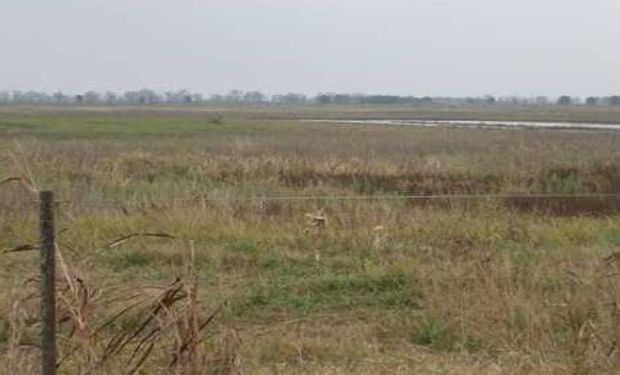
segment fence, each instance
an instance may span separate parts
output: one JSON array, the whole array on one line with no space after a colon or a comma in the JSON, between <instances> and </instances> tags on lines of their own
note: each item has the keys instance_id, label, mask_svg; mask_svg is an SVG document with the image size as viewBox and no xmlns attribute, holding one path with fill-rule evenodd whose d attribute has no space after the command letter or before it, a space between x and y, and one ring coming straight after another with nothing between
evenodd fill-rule
<instances>
[{"instance_id":1,"label":"fence","mask_svg":"<svg viewBox=\"0 0 620 375\"><path fill-rule=\"evenodd\" d=\"M40 200L39 222L40 232L41 274L41 312L42 328L41 339L42 361L42 375L56 375L57 356L56 349L56 305L55 286L56 282L55 273L55 252L54 195L52 191L42 191L39 196Z\"/></svg>"}]
</instances>

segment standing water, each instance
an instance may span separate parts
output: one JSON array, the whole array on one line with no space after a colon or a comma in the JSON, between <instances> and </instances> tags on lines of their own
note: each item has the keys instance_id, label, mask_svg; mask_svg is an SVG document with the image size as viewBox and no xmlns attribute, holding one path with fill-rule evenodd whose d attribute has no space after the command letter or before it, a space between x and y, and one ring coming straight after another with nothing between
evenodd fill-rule
<instances>
[{"instance_id":1,"label":"standing water","mask_svg":"<svg viewBox=\"0 0 620 375\"><path fill-rule=\"evenodd\" d=\"M438 127L443 127L447 126L452 127L484 128L509 129L544 129L567 130L589 130L600 131L604 130L611 131L616 131L620 130L620 124L586 123L554 122L513 121L503 121L463 120L304 120L309 122L335 123L357 125L378 125L401 126Z\"/></svg>"}]
</instances>

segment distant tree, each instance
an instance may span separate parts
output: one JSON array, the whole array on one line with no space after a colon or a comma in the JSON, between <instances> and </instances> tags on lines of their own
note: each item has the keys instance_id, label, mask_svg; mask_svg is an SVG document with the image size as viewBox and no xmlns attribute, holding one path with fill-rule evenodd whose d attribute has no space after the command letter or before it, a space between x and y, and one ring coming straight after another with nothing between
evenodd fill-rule
<instances>
[{"instance_id":1,"label":"distant tree","mask_svg":"<svg viewBox=\"0 0 620 375\"><path fill-rule=\"evenodd\" d=\"M24 95L22 91L18 90L13 90L12 93L11 98L12 96L12 102L16 103L20 103L24 101Z\"/></svg>"},{"instance_id":2,"label":"distant tree","mask_svg":"<svg viewBox=\"0 0 620 375\"><path fill-rule=\"evenodd\" d=\"M243 95L243 91L239 90L231 90L228 94L224 96L224 98L225 102L230 103L240 103L244 94Z\"/></svg>"},{"instance_id":3,"label":"distant tree","mask_svg":"<svg viewBox=\"0 0 620 375\"><path fill-rule=\"evenodd\" d=\"M26 92L17 91L13 93L13 101L19 103L40 104L53 102L53 98L44 92L39 92L30 90Z\"/></svg>"},{"instance_id":4,"label":"distant tree","mask_svg":"<svg viewBox=\"0 0 620 375\"><path fill-rule=\"evenodd\" d=\"M154 104L159 102L160 98L158 94L154 91L150 89L144 88L138 92L138 100L140 104Z\"/></svg>"},{"instance_id":5,"label":"distant tree","mask_svg":"<svg viewBox=\"0 0 620 375\"><path fill-rule=\"evenodd\" d=\"M433 103L433 99L431 97L427 96L420 98L420 103L423 104L428 104Z\"/></svg>"},{"instance_id":6,"label":"distant tree","mask_svg":"<svg viewBox=\"0 0 620 375\"><path fill-rule=\"evenodd\" d=\"M164 96L158 99L171 104L182 104L186 102L187 101L186 97L188 96L192 97L192 94L185 90L174 91L168 91L164 93Z\"/></svg>"},{"instance_id":7,"label":"distant tree","mask_svg":"<svg viewBox=\"0 0 620 375\"><path fill-rule=\"evenodd\" d=\"M563 95L565 96L562 96L558 99L557 104L562 105L571 105L573 102L572 98L569 96Z\"/></svg>"},{"instance_id":8,"label":"distant tree","mask_svg":"<svg viewBox=\"0 0 620 375\"><path fill-rule=\"evenodd\" d=\"M608 101L610 105L615 106L620 106L620 96L616 95L608 98Z\"/></svg>"},{"instance_id":9,"label":"distant tree","mask_svg":"<svg viewBox=\"0 0 620 375\"><path fill-rule=\"evenodd\" d=\"M338 94L324 93L318 95L311 100L319 105L336 104L344 105L359 104L384 105L414 105L432 103L433 99L429 97L420 98L413 96L381 95L346 94ZM297 96L290 99L291 103L294 100L301 104L307 103L308 99L304 96ZM287 100L283 97L278 95L273 97L273 103L279 103L284 102Z\"/></svg>"},{"instance_id":10,"label":"distant tree","mask_svg":"<svg viewBox=\"0 0 620 375\"><path fill-rule=\"evenodd\" d=\"M83 94L83 102L90 105L99 103L100 99L100 95L97 92L93 91L87 91L87 92Z\"/></svg>"},{"instance_id":11,"label":"distant tree","mask_svg":"<svg viewBox=\"0 0 620 375\"><path fill-rule=\"evenodd\" d=\"M352 96L347 94L335 94L332 99L333 103L342 105L347 104L352 104Z\"/></svg>"},{"instance_id":12,"label":"distant tree","mask_svg":"<svg viewBox=\"0 0 620 375\"><path fill-rule=\"evenodd\" d=\"M10 102L11 98L10 94L6 91L0 91L0 103L6 103Z\"/></svg>"},{"instance_id":13,"label":"distant tree","mask_svg":"<svg viewBox=\"0 0 620 375\"><path fill-rule=\"evenodd\" d=\"M538 105L548 105L549 103L549 98L548 98L545 96L539 96L535 98L535 103Z\"/></svg>"},{"instance_id":14,"label":"distant tree","mask_svg":"<svg viewBox=\"0 0 620 375\"><path fill-rule=\"evenodd\" d=\"M485 99L485 103L489 105L493 105L496 104L496 99L495 97L491 95L486 95L484 101Z\"/></svg>"},{"instance_id":15,"label":"distant tree","mask_svg":"<svg viewBox=\"0 0 620 375\"><path fill-rule=\"evenodd\" d=\"M241 100L245 103L250 104L259 104L264 102L267 100L267 96L263 93L259 91L251 91L244 94Z\"/></svg>"},{"instance_id":16,"label":"distant tree","mask_svg":"<svg viewBox=\"0 0 620 375\"><path fill-rule=\"evenodd\" d=\"M128 104L139 104L140 100L140 95L138 91L126 91L123 95L123 101Z\"/></svg>"},{"instance_id":17,"label":"distant tree","mask_svg":"<svg viewBox=\"0 0 620 375\"><path fill-rule=\"evenodd\" d=\"M364 103L371 104L375 104L379 105L384 104L397 104L401 103L401 99L399 96L385 95L371 95L373 96L368 96L364 98Z\"/></svg>"},{"instance_id":18,"label":"distant tree","mask_svg":"<svg viewBox=\"0 0 620 375\"><path fill-rule=\"evenodd\" d=\"M354 94L350 94L349 97L349 103L352 104L362 104L364 100L365 95L360 93L356 93Z\"/></svg>"},{"instance_id":19,"label":"distant tree","mask_svg":"<svg viewBox=\"0 0 620 375\"><path fill-rule=\"evenodd\" d=\"M167 91L165 92L164 93L164 98L163 100L167 103L174 103L175 101L175 93L171 91Z\"/></svg>"},{"instance_id":20,"label":"distant tree","mask_svg":"<svg viewBox=\"0 0 620 375\"><path fill-rule=\"evenodd\" d=\"M82 104L84 100L84 96L80 94L76 95L75 94L74 101L74 102L78 104Z\"/></svg>"},{"instance_id":21,"label":"distant tree","mask_svg":"<svg viewBox=\"0 0 620 375\"><path fill-rule=\"evenodd\" d=\"M24 95L28 103L38 104L47 102L49 98L45 93L29 90Z\"/></svg>"},{"instance_id":22,"label":"distant tree","mask_svg":"<svg viewBox=\"0 0 620 375\"><path fill-rule=\"evenodd\" d=\"M56 104L63 104L66 100L66 96L60 91L56 91L52 96Z\"/></svg>"},{"instance_id":23,"label":"distant tree","mask_svg":"<svg viewBox=\"0 0 620 375\"><path fill-rule=\"evenodd\" d=\"M304 94L293 93L289 93L285 95L285 97L286 101L291 104L295 104L299 105L302 104L306 104L308 100L307 96Z\"/></svg>"},{"instance_id":24,"label":"distant tree","mask_svg":"<svg viewBox=\"0 0 620 375\"><path fill-rule=\"evenodd\" d=\"M332 101L332 96L328 94L319 94L315 99L318 104L322 105L326 105L331 103Z\"/></svg>"},{"instance_id":25,"label":"distant tree","mask_svg":"<svg viewBox=\"0 0 620 375\"><path fill-rule=\"evenodd\" d=\"M220 103L224 102L224 98L223 96L218 94L214 94L209 97L208 102L213 103L219 104Z\"/></svg>"},{"instance_id":26,"label":"distant tree","mask_svg":"<svg viewBox=\"0 0 620 375\"><path fill-rule=\"evenodd\" d=\"M586 100L586 104L589 106L596 106L598 104L599 100L597 97L588 97Z\"/></svg>"},{"instance_id":27,"label":"distant tree","mask_svg":"<svg viewBox=\"0 0 620 375\"><path fill-rule=\"evenodd\" d=\"M117 103L118 101L118 97L116 93L109 91L107 91L103 96L103 101L108 105L113 105Z\"/></svg>"},{"instance_id":28,"label":"distant tree","mask_svg":"<svg viewBox=\"0 0 620 375\"><path fill-rule=\"evenodd\" d=\"M276 95L272 96L271 101L274 104L298 105L302 104L306 104L308 100L305 94L289 93L285 95Z\"/></svg>"},{"instance_id":29,"label":"distant tree","mask_svg":"<svg viewBox=\"0 0 620 375\"><path fill-rule=\"evenodd\" d=\"M479 101L475 98L471 97L467 97L466 99L466 103L470 105L475 104Z\"/></svg>"}]
</instances>

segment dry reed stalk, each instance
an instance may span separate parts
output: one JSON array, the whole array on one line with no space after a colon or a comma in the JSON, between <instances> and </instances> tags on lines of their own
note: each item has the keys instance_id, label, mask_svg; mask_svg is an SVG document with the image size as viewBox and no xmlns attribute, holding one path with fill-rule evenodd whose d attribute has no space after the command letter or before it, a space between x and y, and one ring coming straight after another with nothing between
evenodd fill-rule
<instances>
[{"instance_id":1,"label":"dry reed stalk","mask_svg":"<svg viewBox=\"0 0 620 375\"><path fill-rule=\"evenodd\" d=\"M215 366L213 366L214 373L221 375L239 375L243 373L243 369L241 359L239 355L239 350L242 343L242 339L239 331L235 329L231 329L224 332L218 340L218 348L215 354Z\"/></svg>"},{"instance_id":2,"label":"dry reed stalk","mask_svg":"<svg viewBox=\"0 0 620 375\"><path fill-rule=\"evenodd\" d=\"M104 247L108 248L112 248L120 245L124 243L133 238L140 237L152 237L170 239L177 239L177 237L165 233L145 232L135 232L137 233L132 233L121 237L112 241L108 242Z\"/></svg>"},{"instance_id":3,"label":"dry reed stalk","mask_svg":"<svg viewBox=\"0 0 620 375\"><path fill-rule=\"evenodd\" d=\"M164 287L118 287L93 289L67 262L60 247L56 244L57 263L62 277L58 282L58 313L60 357L58 368L69 367L85 374L110 371L114 372L119 369L129 374L141 373L146 366L165 366L179 374L201 374L207 372L207 350L204 344L203 333L221 312L223 305L217 308L209 314L204 316L199 297L198 279L195 270L195 250L190 240L182 276ZM20 315L13 312L14 319L11 340L13 344L7 354L10 358L12 373L22 373L21 339L26 327L25 319L17 319ZM133 234L111 242L112 246L139 235ZM174 238L174 236L158 233L155 237ZM15 304L12 311L21 308L21 304ZM135 322L126 328L120 328L128 322ZM163 352L168 354L168 359L158 354Z\"/></svg>"},{"instance_id":4,"label":"dry reed stalk","mask_svg":"<svg viewBox=\"0 0 620 375\"><path fill-rule=\"evenodd\" d=\"M2 180L0 180L0 186L11 182L15 182L24 187L29 191L34 194L38 194L39 190L31 179L25 176L21 176L17 177L9 177Z\"/></svg>"},{"instance_id":5,"label":"dry reed stalk","mask_svg":"<svg viewBox=\"0 0 620 375\"><path fill-rule=\"evenodd\" d=\"M11 248L0 250L0 253L8 253L25 252L29 251L38 250L39 246L38 245L28 244L22 244L24 245L19 245Z\"/></svg>"}]
</instances>

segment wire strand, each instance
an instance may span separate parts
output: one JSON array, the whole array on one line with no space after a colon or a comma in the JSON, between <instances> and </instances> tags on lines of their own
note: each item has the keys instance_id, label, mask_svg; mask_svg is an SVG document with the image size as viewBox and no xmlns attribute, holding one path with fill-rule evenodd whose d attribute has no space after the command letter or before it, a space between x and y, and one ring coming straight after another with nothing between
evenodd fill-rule
<instances>
[{"instance_id":1,"label":"wire strand","mask_svg":"<svg viewBox=\"0 0 620 375\"><path fill-rule=\"evenodd\" d=\"M67 204L76 203L84 205L138 205L184 203L211 202L233 202L276 201L290 202L299 201L335 201L410 200L456 200L511 199L605 199L617 198L620 199L620 193L563 194L548 194L542 193L540 194L442 194L436 195L402 194L360 195L307 195L289 196L261 195L217 197L175 198L167 200L163 199L141 200L132 201L128 200L59 200L58 204Z\"/></svg>"}]
</instances>

